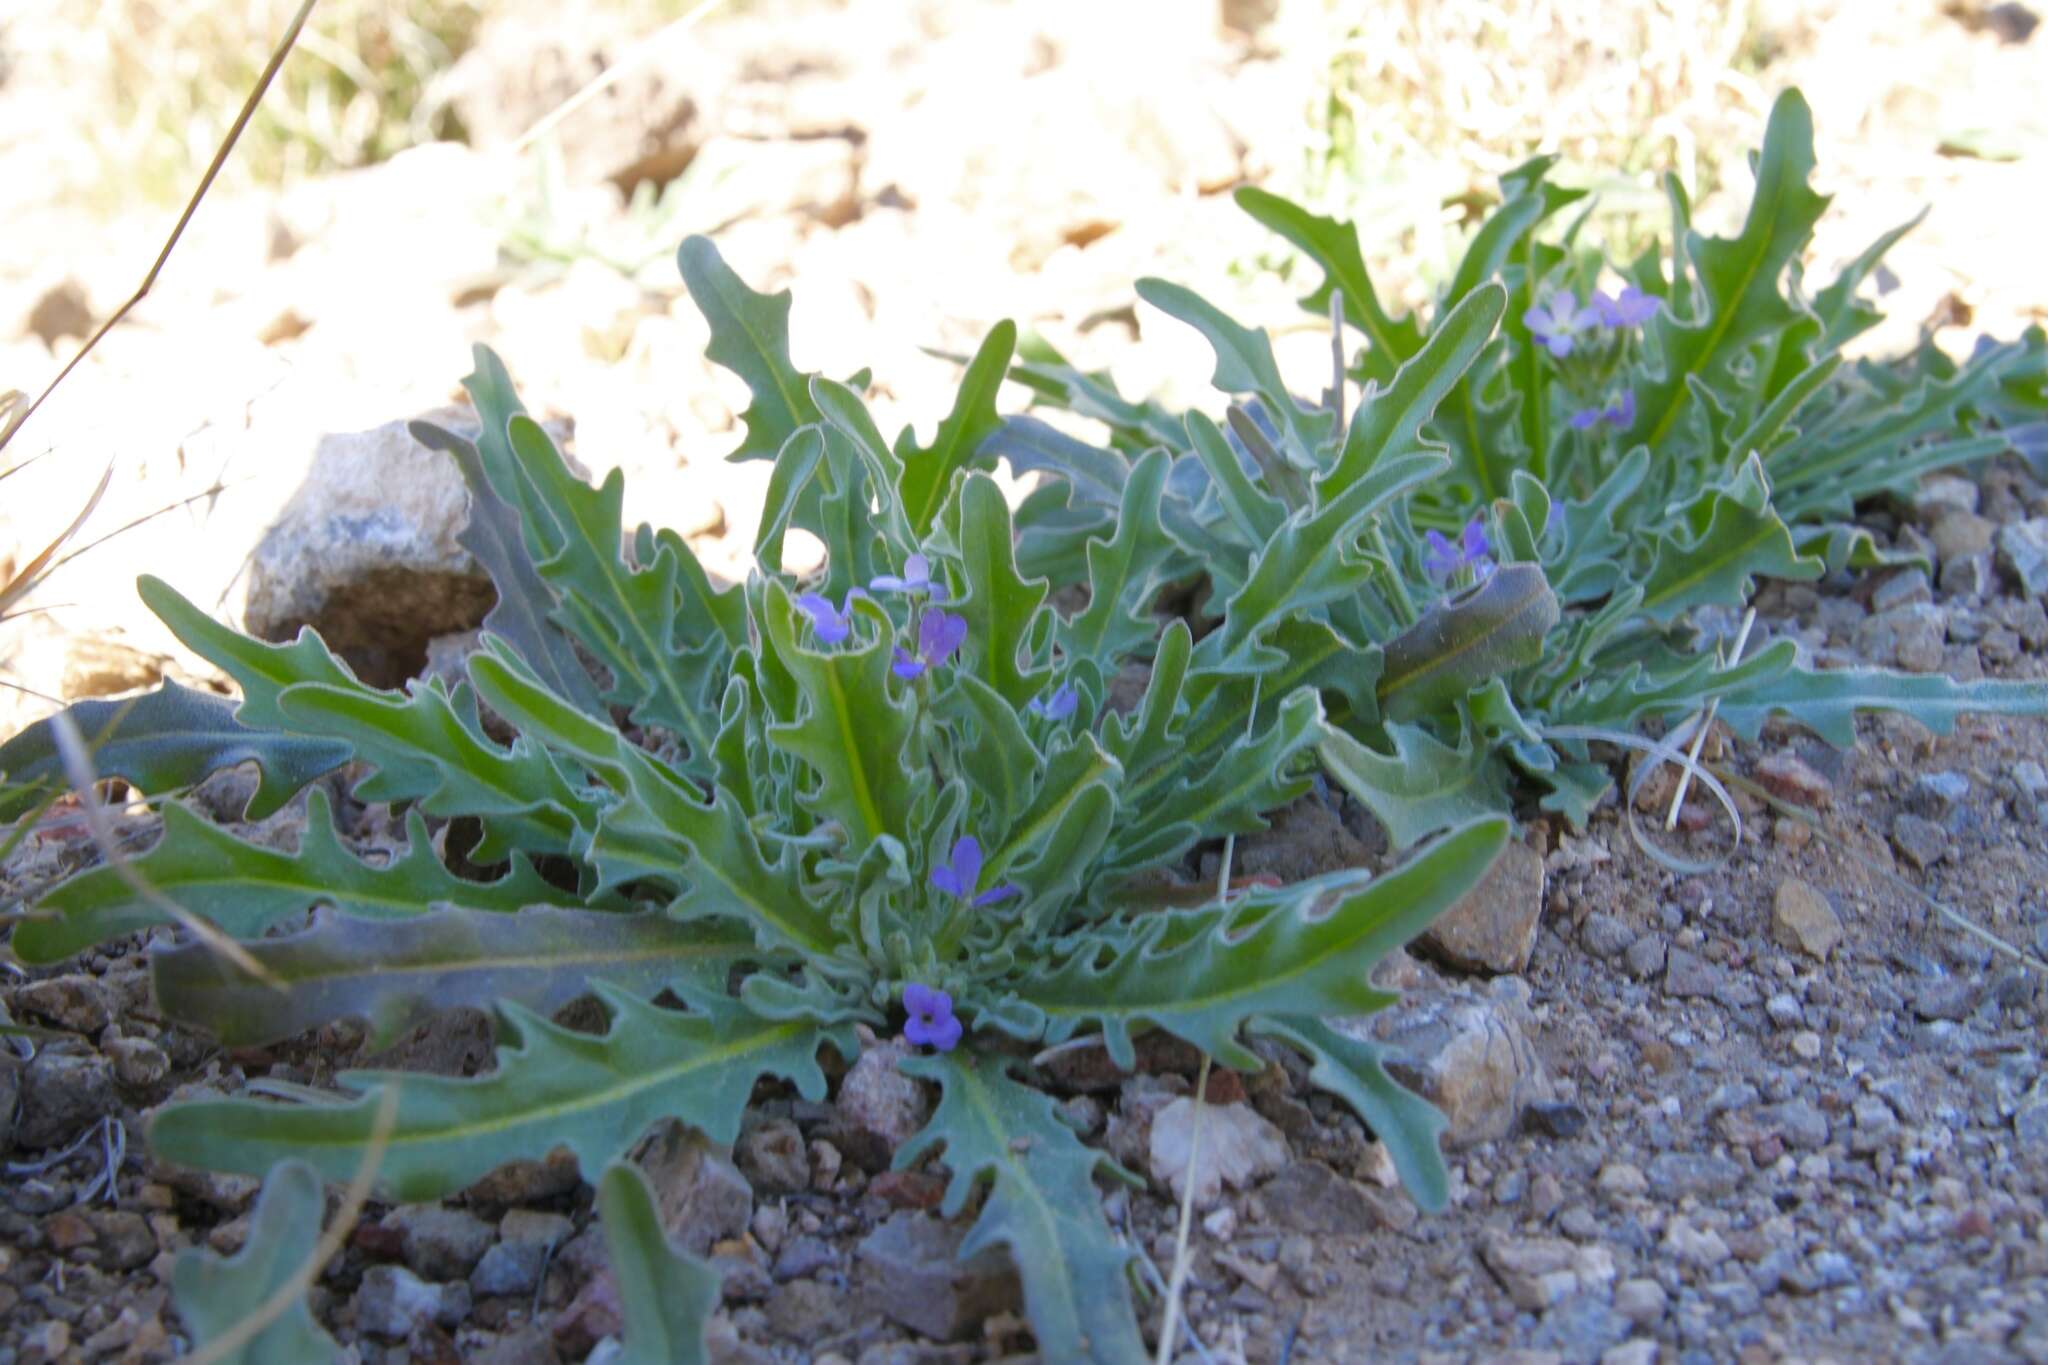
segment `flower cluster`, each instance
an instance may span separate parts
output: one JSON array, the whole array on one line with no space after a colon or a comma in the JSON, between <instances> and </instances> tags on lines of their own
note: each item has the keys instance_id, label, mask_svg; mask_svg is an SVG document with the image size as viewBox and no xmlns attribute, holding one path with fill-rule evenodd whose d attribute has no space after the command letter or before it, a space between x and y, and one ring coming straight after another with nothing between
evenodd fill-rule
<instances>
[{"instance_id":1,"label":"flower cluster","mask_svg":"<svg viewBox=\"0 0 2048 1365\"><path fill-rule=\"evenodd\" d=\"M1484 581L1496 568L1491 555L1492 548L1482 520L1476 516L1465 527L1459 544L1455 545L1437 530L1426 531L1428 550L1424 558L1424 568L1432 578L1445 582L1469 569L1473 581Z\"/></svg>"},{"instance_id":2,"label":"flower cluster","mask_svg":"<svg viewBox=\"0 0 2048 1365\"><path fill-rule=\"evenodd\" d=\"M1614 297L1596 289L1583 307L1570 289L1558 290L1545 301L1526 310L1521 321L1555 359L1572 355L1582 332L1596 326L1617 334L1631 331L1654 317L1661 307L1660 300L1629 284Z\"/></svg>"}]
</instances>

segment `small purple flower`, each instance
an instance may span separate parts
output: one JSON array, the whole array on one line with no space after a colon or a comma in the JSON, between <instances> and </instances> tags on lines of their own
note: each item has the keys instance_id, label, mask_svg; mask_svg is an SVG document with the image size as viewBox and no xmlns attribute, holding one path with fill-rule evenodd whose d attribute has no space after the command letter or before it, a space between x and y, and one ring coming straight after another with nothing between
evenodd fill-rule
<instances>
[{"instance_id":1,"label":"small purple flower","mask_svg":"<svg viewBox=\"0 0 2048 1365\"><path fill-rule=\"evenodd\" d=\"M849 607L854 592L849 592L846 603L836 610L828 599L819 593L807 592L795 597L795 604L809 616L818 639L825 644L839 644L848 638L851 628Z\"/></svg>"},{"instance_id":2,"label":"small purple flower","mask_svg":"<svg viewBox=\"0 0 2048 1365\"><path fill-rule=\"evenodd\" d=\"M1063 720L1074 714L1078 701L1078 693L1070 681L1062 684L1048 696L1035 698L1027 704L1027 710L1031 713L1050 720Z\"/></svg>"},{"instance_id":3,"label":"small purple flower","mask_svg":"<svg viewBox=\"0 0 2048 1365\"><path fill-rule=\"evenodd\" d=\"M929 594L934 602L945 602L949 596L945 583L932 580L929 558L921 553L908 556L904 564L904 572L901 576L889 574L879 575L870 581L870 589L878 591L901 592L916 595Z\"/></svg>"},{"instance_id":4,"label":"small purple flower","mask_svg":"<svg viewBox=\"0 0 2048 1365\"><path fill-rule=\"evenodd\" d=\"M960 899L969 899L971 906L980 907L994 904L1021 893L1021 888L1011 883L1004 883L988 891L975 894L974 889L979 880L983 864L983 855L977 839L971 835L957 839L951 849L949 865L936 868L930 874L931 883L944 894Z\"/></svg>"},{"instance_id":5,"label":"small purple flower","mask_svg":"<svg viewBox=\"0 0 2048 1365\"><path fill-rule=\"evenodd\" d=\"M912 679L945 662L956 652L965 639L968 627L965 618L935 609L925 613L920 622L918 651L915 656L900 647L895 648L892 670L899 678Z\"/></svg>"},{"instance_id":6,"label":"small purple flower","mask_svg":"<svg viewBox=\"0 0 2048 1365\"><path fill-rule=\"evenodd\" d=\"M1429 548L1424 561L1425 570L1434 578L1447 579L1461 569L1471 568L1479 580L1489 576L1494 566L1490 556L1491 546L1481 519L1475 517L1465 527L1462 536L1462 546L1455 546L1439 532L1432 530L1425 533Z\"/></svg>"},{"instance_id":7,"label":"small purple flower","mask_svg":"<svg viewBox=\"0 0 2048 1365\"><path fill-rule=\"evenodd\" d=\"M1568 289L1552 293L1545 304L1530 307L1523 316L1523 323L1537 340L1545 345L1553 356L1560 358L1570 355L1574 346L1574 334L1594 322L1598 316L1593 308L1579 306L1575 294Z\"/></svg>"},{"instance_id":8,"label":"small purple flower","mask_svg":"<svg viewBox=\"0 0 2048 1365\"><path fill-rule=\"evenodd\" d=\"M1578 430L1587 430L1602 422L1606 422L1620 428L1625 428L1633 423L1635 412L1635 402L1632 390L1624 390L1616 402L1604 408L1597 407L1580 410L1572 415L1569 425Z\"/></svg>"},{"instance_id":9,"label":"small purple flower","mask_svg":"<svg viewBox=\"0 0 2048 1365\"><path fill-rule=\"evenodd\" d=\"M1624 287L1618 297L1611 297L1600 291L1595 291L1591 301L1602 325L1611 329L1634 328L1646 323L1657 314L1661 306L1660 300L1631 284Z\"/></svg>"},{"instance_id":10,"label":"small purple flower","mask_svg":"<svg viewBox=\"0 0 2048 1365\"><path fill-rule=\"evenodd\" d=\"M952 999L947 992L910 982L903 988L903 1004L909 1016L902 1035L912 1045L932 1047L941 1052L951 1051L959 1042L964 1029L959 1019L954 1016Z\"/></svg>"}]
</instances>

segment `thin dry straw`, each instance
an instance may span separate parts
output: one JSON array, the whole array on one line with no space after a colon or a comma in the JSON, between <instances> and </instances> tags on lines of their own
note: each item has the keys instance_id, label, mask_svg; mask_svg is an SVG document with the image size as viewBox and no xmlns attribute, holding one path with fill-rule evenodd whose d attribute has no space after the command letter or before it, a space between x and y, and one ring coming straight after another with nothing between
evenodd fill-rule
<instances>
[{"instance_id":1,"label":"thin dry straw","mask_svg":"<svg viewBox=\"0 0 2048 1365\"><path fill-rule=\"evenodd\" d=\"M1732 659L1724 659L1722 650L1717 646L1716 653L1717 665L1724 667L1739 665L1757 616L1757 610L1752 606L1746 612L1733 646ZM1691 765L1696 765L1708 734L1716 718L1720 698L1718 694L1711 698L1699 722L1688 756ZM1666 831L1675 830L1693 774L1694 766L1683 768L1665 822Z\"/></svg>"},{"instance_id":2,"label":"thin dry straw","mask_svg":"<svg viewBox=\"0 0 2048 1365\"><path fill-rule=\"evenodd\" d=\"M93 837L107 863L130 890L164 912L212 949L258 980L282 992L286 984L267 969L242 946L211 923L183 907L142 878L128 863L97 799L95 788L98 779L87 747L69 712L58 712L49 723L67 775Z\"/></svg>"},{"instance_id":3,"label":"thin dry straw","mask_svg":"<svg viewBox=\"0 0 2048 1365\"><path fill-rule=\"evenodd\" d=\"M11 439L92 350L149 293L172 252L227 159L302 30L318 0L304 0L242 106L199 183L139 287L132 296L110 315L25 410L19 411L0 428L0 449Z\"/></svg>"},{"instance_id":4,"label":"thin dry straw","mask_svg":"<svg viewBox=\"0 0 2048 1365\"><path fill-rule=\"evenodd\" d=\"M387 1081L364 1154L333 1220L303 1264L244 1320L188 1358L189 1365L212 1365L232 1357L302 1299L323 1267L341 1248L353 1228L367 1200L397 1121L400 1087L396 1081Z\"/></svg>"}]
</instances>

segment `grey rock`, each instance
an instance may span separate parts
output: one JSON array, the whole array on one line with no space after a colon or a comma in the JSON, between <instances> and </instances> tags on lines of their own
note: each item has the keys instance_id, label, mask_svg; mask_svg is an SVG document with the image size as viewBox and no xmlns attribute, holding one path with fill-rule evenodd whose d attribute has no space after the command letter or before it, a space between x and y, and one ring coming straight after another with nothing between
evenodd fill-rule
<instances>
[{"instance_id":1,"label":"grey rock","mask_svg":"<svg viewBox=\"0 0 2048 1365\"><path fill-rule=\"evenodd\" d=\"M1804 1013L1802 1005L1796 996L1788 992L1779 992L1772 995L1765 1003L1766 1016L1779 1028L1796 1028L1804 1022Z\"/></svg>"},{"instance_id":2,"label":"grey rock","mask_svg":"<svg viewBox=\"0 0 2048 1365\"><path fill-rule=\"evenodd\" d=\"M1629 974L1638 979L1647 979L1664 971L1669 944L1663 935L1651 932L1640 937L1625 951L1624 964Z\"/></svg>"},{"instance_id":3,"label":"grey rock","mask_svg":"<svg viewBox=\"0 0 2048 1365\"><path fill-rule=\"evenodd\" d=\"M1744 1177L1744 1168L1731 1159L1709 1153L1672 1151L1659 1154L1649 1162L1646 1175L1649 1188L1671 1198L1693 1197L1708 1200L1729 1194L1739 1187Z\"/></svg>"},{"instance_id":4,"label":"grey rock","mask_svg":"<svg viewBox=\"0 0 2048 1365\"><path fill-rule=\"evenodd\" d=\"M135 1270L149 1263L159 1250L158 1240L148 1221L139 1213L121 1210L100 1210L87 1215L95 1233L95 1260L104 1269L122 1271Z\"/></svg>"},{"instance_id":5,"label":"grey rock","mask_svg":"<svg viewBox=\"0 0 2048 1365\"><path fill-rule=\"evenodd\" d=\"M2048 1099L2041 1099L2023 1105L2014 1112L2012 1123L2015 1135L2025 1142L2036 1147L2048 1147Z\"/></svg>"},{"instance_id":6,"label":"grey rock","mask_svg":"<svg viewBox=\"0 0 2048 1365\"><path fill-rule=\"evenodd\" d=\"M1981 996L1981 983L1967 977L1944 977L1923 983L1913 994L1913 1012L1921 1019L1930 1021L1945 1020L1959 1022L1967 1018L1974 1010Z\"/></svg>"},{"instance_id":7,"label":"grey rock","mask_svg":"<svg viewBox=\"0 0 2048 1365\"><path fill-rule=\"evenodd\" d=\"M1609 960L1627 951L1636 942L1637 934L1625 922L1612 915L1597 911L1588 915L1580 929L1580 943L1594 956Z\"/></svg>"},{"instance_id":8,"label":"grey rock","mask_svg":"<svg viewBox=\"0 0 2048 1365\"><path fill-rule=\"evenodd\" d=\"M1614 1308L1639 1328L1652 1328L1664 1317L1668 1303L1668 1297L1661 1284L1651 1278L1640 1277L1624 1280L1615 1287Z\"/></svg>"},{"instance_id":9,"label":"grey rock","mask_svg":"<svg viewBox=\"0 0 2048 1365\"><path fill-rule=\"evenodd\" d=\"M1902 813L1894 817L1891 830L1892 843L1902 857L1916 869L1927 870L1946 856L1948 849L1948 834L1941 826L1926 818L1908 813Z\"/></svg>"},{"instance_id":10,"label":"grey rock","mask_svg":"<svg viewBox=\"0 0 2048 1365\"><path fill-rule=\"evenodd\" d=\"M844 1319L843 1293L816 1280L803 1279L776 1286L769 1294L763 1310L768 1327L777 1335L798 1343L812 1343L826 1335Z\"/></svg>"},{"instance_id":11,"label":"grey rock","mask_svg":"<svg viewBox=\"0 0 2048 1365\"><path fill-rule=\"evenodd\" d=\"M467 1356L468 1365L560 1365L561 1357L549 1332L542 1327L529 1327L500 1336Z\"/></svg>"},{"instance_id":12,"label":"grey rock","mask_svg":"<svg viewBox=\"0 0 2048 1365\"><path fill-rule=\"evenodd\" d=\"M550 1247L563 1246L574 1234L574 1223L562 1214L515 1209L507 1212L499 1222L497 1230L498 1239L501 1244L516 1246L536 1245Z\"/></svg>"},{"instance_id":13,"label":"grey rock","mask_svg":"<svg viewBox=\"0 0 2048 1365\"><path fill-rule=\"evenodd\" d=\"M1583 1245L1563 1238L1518 1236L1495 1229L1487 1231L1481 1245L1481 1258L1518 1307L1529 1312L1543 1312L1580 1293L1605 1288L1616 1278L1613 1254L1603 1245Z\"/></svg>"},{"instance_id":14,"label":"grey rock","mask_svg":"<svg viewBox=\"0 0 2048 1365\"><path fill-rule=\"evenodd\" d=\"M2048 517L2037 517L2002 527L1996 537L1997 566L2016 581L2025 595L2032 596L2048 592Z\"/></svg>"},{"instance_id":15,"label":"grey rock","mask_svg":"<svg viewBox=\"0 0 2048 1365\"><path fill-rule=\"evenodd\" d=\"M1507 1136L1528 1103L1553 1098L1548 1074L1529 1037L1528 986L1518 977L1499 977L1482 993L1464 989L1411 992L1396 1004L1370 1018L1336 1020L1335 1028L1352 1036L1389 1046L1388 1071L1437 1106L1449 1122L1443 1141L1454 1148Z\"/></svg>"},{"instance_id":16,"label":"grey rock","mask_svg":"<svg viewBox=\"0 0 2048 1365\"><path fill-rule=\"evenodd\" d=\"M841 1080L830 1132L844 1155L871 1172L887 1169L896 1149L924 1126L931 1109L924 1087L898 1069L897 1062L908 1054L908 1048L896 1039L868 1047Z\"/></svg>"},{"instance_id":17,"label":"grey rock","mask_svg":"<svg viewBox=\"0 0 2048 1365\"><path fill-rule=\"evenodd\" d=\"M115 1004L112 994L98 978L80 973L70 973L24 984L12 994L16 1011L45 1020L59 1028L86 1035L96 1035L113 1020Z\"/></svg>"},{"instance_id":18,"label":"grey rock","mask_svg":"<svg viewBox=\"0 0 2048 1365\"><path fill-rule=\"evenodd\" d=\"M1954 474L1932 474L1925 477L1912 495L1912 505L1916 517L1925 524L1936 525L1947 516L1957 513L1975 514L1980 507L1981 490L1974 480Z\"/></svg>"},{"instance_id":19,"label":"grey rock","mask_svg":"<svg viewBox=\"0 0 2048 1365\"><path fill-rule=\"evenodd\" d=\"M19 1148L34 1150L64 1145L89 1125L118 1109L111 1064L102 1056L67 1043L50 1043L42 1047L23 1073L20 1089L20 1112L14 1136Z\"/></svg>"},{"instance_id":20,"label":"grey rock","mask_svg":"<svg viewBox=\"0 0 2048 1365\"><path fill-rule=\"evenodd\" d=\"M497 1236L493 1226L465 1210L438 1205L413 1205L399 1208L387 1215L382 1225L401 1234L404 1264L424 1279L437 1281L467 1278Z\"/></svg>"},{"instance_id":21,"label":"grey rock","mask_svg":"<svg viewBox=\"0 0 2048 1365\"><path fill-rule=\"evenodd\" d=\"M1365 1190L1317 1160L1295 1160L1260 1188L1259 1197L1274 1225L1293 1232L1323 1235L1361 1235L1380 1230L1381 1221Z\"/></svg>"},{"instance_id":22,"label":"grey rock","mask_svg":"<svg viewBox=\"0 0 2048 1365\"><path fill-rule=\"evenodd\" d=\"M736 1164L752 1183L760 1195L792 1194L808 1189L810 1181L809 1154L802 1133L795 1123L785 1118L773 1118L749 1128L743 1133L735 1151Z\"/></svg>"},{"instance_id":23,"label":"grey rock","mask_svg":"<svg viewBox=\"0 0 2048 1365\"><path fill-rule=\"evenodd\" d=\"M1851 1107L1853 1126L1849 1141L1851 1153L1859 1155L1868 1155L1889 1147L1897 1141L1900 1131L1897 1117L1889 1104L1875 1095L1866 1095L1855 1101Z\"/></svg>"},{"instance_id":24,"label":"grey rock","mask_svg":"<svg viewBox=\"0 0 2048 1365\"><path fill-rule=\"evenodd\" d=\"M1689 951L1673 947L1668 953L1663 989L1665 994L1679 998L1709 997L1713 995L1722 978L1721 969Z\"/></svg>"},{"instance_id":25,"label":"grey rock","mask_svg":"<svg viewBox=\"0 0 2048 1365\"><path fill-rule=\"evenodd\" d=\"M656 1195L664 1230L684 1249L701 1257L715 1241L740 1235L749 1225L753 1212L753 1189L734 1165L701 1137L677 1122L663 1123L647 1142L639 1161Z\"/></svg>"},{"instance_id":26,"label":"grey rock","mask_svg":"<svg viewBox=\"0 0 2048 1365\"><path fill-rule=\"evenodd\" d=\"M1877 586L1871 596L1871 607L1874 612L1882 614L1897 608L1932 602L1933 596L1927 573L1919 569L1907 569L1893 573Z\"/></svg>"},{"instance_id":27,"label":"grey rock","mask_svg":"<svg viewBox=\"0 0 2048 1365\"><path fill-rule=\"evenodd\" d=\"M1755 780L1773 794L1792 804L1823 810L1832 804L1833 785L1827 776L1796 755L1781 751L1767 754L1758 759L1752 771Z\"/></svg>"},{"instance_id":28,"label":"grey rock","mask_svg":"<svg viewBox=\"0 0 2048 1365\"><path fill-rule=\"evenodd\" d=\"M365 1271L355 1297L356 1320L360 1331L389 1340L404 1340L418 1327L431 1322L451 1329L468 1317L472 1303L467 1283L431 1284L423 1281L400 1265L376 1265Z\"/></svg>"},{"instance_id":29,"label":"grey rock","mask_svg":"<svg viewBox=\"0 0 2048 1365\"><path fill-rule=\"evenodd\" d=\"M1981 599L1989 596L1995 591L1997 584L1992 557L1987 551L1953 556L1943 560L1939 577L1940 587L1944 593L1956 598ZM1951 635L1956 635L1952 622Z\"/></svg>"},{"instance_id":30,"label":"grey rock","mask_svg":"<svg viewBox=\"0 0 2048 1365\"><path fill-rule=\"evenodd\" d=\"M490 579L458 540L468 521L468 492L457 465L447 456L417 442L401 419L367 431L322 437L304 480L251 555L245 621L248 631L264 640L285 641L310 624L366 681L391 687L423 670L430 639L476 628L496 598ZM473 439L479 424L470 408L447 408L425 414L425 420Z\"/></svg>"},{"instance_id":31,"label":"grey rock","mask_svg":"<svg viewBox=\"0 0 2048 1365\"><path fill-rule=\"evenodd\" d=\"M1762 1107L1754 1111L1754 1120L1765 1133L1779 1137L1787 1147L1799 1150L1817 1150L1826 1146L1830 1136L1830 1125L1825 1115L1809 1101L1796 1099Z\"/></svg>"},{"instance_id":32,"label":"grey rock","mask_svg":"<svg viewBox=\"0 0 2048 1365\"><path fill-rule=\"evenodd\" d=\"M1963 774L1952 771L1939 771L1920 775L1909 792L1906 803L1912 812L1935 821L1946 821L1969 796L1970 780Z\"/></svg>"},{"instance_id":33,"label":"grey rock","mask_svg":"<svg viewBox=\"0 0 2048 1365\"><path fill-rule=\"evenodd\" d=\"M792 1239L784 1246L775 1261L771 1273L775 1281L782 1282L811 1275L836 1263L837 1257L831 1245L817 1237L804 1236Z\"/></svg>"},{"instance_id":34,"label":"grey rock","mask_svg":"<svg viewBox=\"0 0 2048 1365\"><path fill-rule=\"evenodd\" d=\"M108 1040L101 1049L113 1064L115 1076L120 1085L132 1091L151 1091L167 1078L170 1068L170 1061L164 1050L151 1040L137 1037L121 1037Z\"/></svg>"},{"instance_id":35,"label":"grey rock","mask_svg":"<svg viewBox=\"0 0 2048 1365\"><path fill-rule=\"evenodd\" d=\"M486 1249L469 1278L469 1285L474 1294L480 1297L530 1294L538 1285L550 1256L550 1244L531 1242L512 1243L500 1242Z\"/></svg>"},{"instance_id":36,"label":"grey rock","mask_svg":"<svg viewBox=\"0 0 2048 1365\"><path fill-rule=\"evenodd\" d=\"M1526 967L1534 947L1544 904L1545 870L1543 857L1524 843L1510 841L1480 884L1435 920L1419 941L1424 949L1449 964L1465 970L1501 974L1519 973Z\"/></svg>"},{"instance_id":37,"label":"grey rock","mask_svg":"<svg viewBox=\"0 0 2048 1365\"><path fill-rule=\"evenodd\" d=\"M856 1253L874 1304L889 1319L939 1341L953 1340L974 1331L992 1314L1021 1309L1021 1285L1008 1255L998 1247L987 1247L963 1262L957 1254L966 1229L921 1212L894 1213L857 1245Z\"/></svg>"}]
</instances>

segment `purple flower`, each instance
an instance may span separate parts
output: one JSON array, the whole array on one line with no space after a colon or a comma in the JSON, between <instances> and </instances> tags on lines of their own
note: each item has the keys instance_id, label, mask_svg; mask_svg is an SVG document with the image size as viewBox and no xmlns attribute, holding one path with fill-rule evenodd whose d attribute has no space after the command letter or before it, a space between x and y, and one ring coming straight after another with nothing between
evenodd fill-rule
<instances>
[{"instance_id":1,"label":"purple flower","mask_svg":"<svg viewBox=\"0 0 2048 1365\"><path fill-rule=\"evenodd\" d=\"M1612 329L1635 328L1657 315L1662 301L1631 284L1623 288L1618 297L1611 298L1603 292L1595 291L1592 296L1592 306L1603 326Z\"/></svg>"},{"instance_id":2,"label":"purple flower","mask_svg":"<svg viewBox=\"0 0 2048 1365\"><path fill-rule=\"evenodd\" d=\"M904 564L903 576L887 574L876 576L869 585L872 590L909 593L915 595L929 594L934 602L945 602L949 596L944 582L936 582L932 579L929 559L921 553L908 556Z\"/></svg>"},{"instance_id":3,"label":"purple flower","mask_svg":"<svg viewBox=\"0 0 2048 1365\"><path fill-rule=\"evenodd\" d=\"M794 603L809 616L818 639L824 644L838 644L847 639L851 628L849 607L856 589L848 593L846 603L836 610L828 599L819 593L806 592L796 597Z\"/></svg>"},{"instance_id":4,"label":"purple flower","mask_svg":"<svg viewBox=\"0 0 2048 1365\"><path fill-rule=\"evenodd\" d=\"M1607 422L1619 428L1625 428L1633 423L1635 412L1635 402L1632 390L1624 390L1616 402L1604 408L1597 407L1580 410L1572 415L1569 425L1578 430L1587 430L1602 422Z\"/></svg>"},{"instance_id":5,"label":"purple flower","mask_svg":"<svg viewBox=\"0 0 2048 1365\"><path fill-rule=\"evenodd\" d=\"M945 662L958 650L968 632L965 618L934 609L925 613L920 622L918 651L915 656L900 647L895 648L892 670L899 678L912 679Z\"/></svg>"},{"instance_id":6,"label":"purple flower","mask_svg":"<svg viewBox=\"0 0 2048 1365\"><path fill-rule=\"evenodd\" d=\"M1033 714L1052 720L1064 720L1075 712L1078 701L1078 694L1073 683L1062 683L1050 696L1041 696L1028 703L1026 709Z\"/></svg>"},{"instance_id":7,"label":"purple flower","mask_svg":"<svg viewBox=\"0 0 2048 1365\"><path fill-rule=\"evenodd\" d=\"M978 895L973 891L979 880L983 863L983 855L977 839L972 836L964 836L956 841L951 849L949 865L936 868L930 874L931 883L944 894L961 899L969 899L972 906L979 907L994 904L1021 893L1021 888L1007 882Z\"/></svg>"},{"instance_id":8,"label":"purple flower","mask_svg":"<svg viewBox=\"0 0 2048 1365\"><path fill-rule=\"evenodd\" d=\"M1552 294L1545 304L1530 307L1523 316L1523 323L1537 340L1545 345L1553 356L1561 358L1570 355L1574 346L1574 334L1594 322L1598 316L1594 308L1580 308L1574 293L1567 289Z\"/></svg>"},{"instance_id":9,"label":"purple flower","mask_svg":"<svg viewBox=\"0 0 2048 1365\"><path fill-rule=\"evenodd\" d=\"M963 1026L953 1013L953 1003L948 992L909 982L903 989L903 1004L909 1016L903 1031L904 1038L913 1045L932 1047L941 1052L950 1051L959 1043L963 1033Z\"/></svg>"},{"instance_id":10,"label":"purple flower","mask_svg":"<svg viewBox=\"0 0 2048 1365\"><path fill-rule=\"evenodd\" d=\"M1483 579L1491 573L1494 566L1490 554L1490 543L1481 520L1475 516L1465 527L1462 536L1462 546L1455 546L1439 532L1432 530L1425 533L1429 548L1424 561L1425 570L1434 578L1447 579L1461 569L1471 568L1477 578Z\"/></svg>"}]
</instances>

